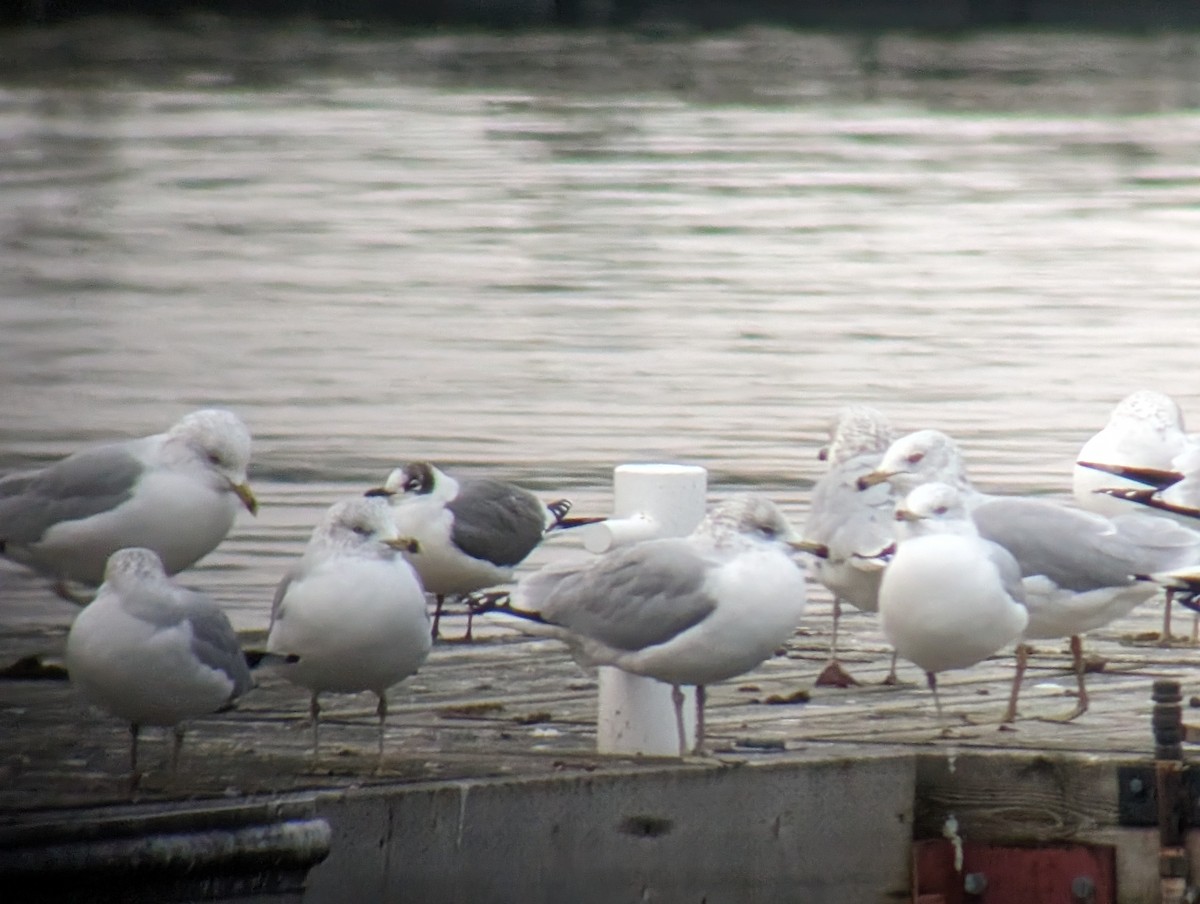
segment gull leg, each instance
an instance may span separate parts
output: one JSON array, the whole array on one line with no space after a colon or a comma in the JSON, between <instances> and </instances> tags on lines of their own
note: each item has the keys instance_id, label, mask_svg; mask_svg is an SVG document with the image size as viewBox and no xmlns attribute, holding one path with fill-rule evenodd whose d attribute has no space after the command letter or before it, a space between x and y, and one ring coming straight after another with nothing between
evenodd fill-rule
<instances>
[{"instance_id":1,"label":"gull leg","mask_svg":"<svg viewBox=\"0 0 1200 904\"><path fill-rule=\"evenodd\" d=\"M897 667L898 653L893 649L891 657L891 663L889 673L881 683L887 686L895 686L898 682Z\"/></svg>"},{"instance_id":2,"label":"gull leg","mask_svg":"<svg viewBox=\"0 0 1200 904\"><path fill-rule=\"evenodd\" d=\"M140 730L140 725L136 723L130 723L130 797L135 797L140 784L141 776L138 767L138 746Z\"/></svg>"},{"instance_id":3,"label":"gull leg","mask_svg":"<svg viewBox=\"0 0 1200 904\"><path fill-rule=\"evenodd\" d=\"M185 730L181 724L177 724L172 731L172 747L170 763L170 778L173 785L178 774L178 768Z\"/></svg>"},{"instance_id":4,"label":"gull leg","mask_svg":"<svg viewBox=\"0 0 1200 904\"><path fill-rule=\"evenodd\" d=\"M672 701L674 705L675 711L677 733L679 745L679 754L681 758L687 755L686 733L685 729L683 713L684 695L682 690L679 685L672 685Z\"/></svg>"},{"instance_id":5,"label":"gull leg","mask_svg":"<svg viewBox=\"0 0 1200 904\"><path fill-rule=\"evenodd\" d=\"M704 746L706 738L705 710L706 698L706 689L704 685L696 685L695 690L696 718L696 737L693 752L696 756L705 754Z\"/></svg>"},{"instance_id":6,"label":"gull leg","mask_svg":"<svg viewBox=\"0 0 1200 904\"><path fill-rule=\"evenodd\" d=\"M382 771L384 762L384 749L385 727L386 719L388 710L386 692L381 690L378 695L378 703L377 712L379 723L378 750L378 762L377 771Z\"/></svg>"},{"instance_id":7,"label":"gull leg","mask_svg":"<svg viewBox=\"0 0 1200 904\"><path fill-rule=\"evenodd\" d=\"M1016 668L1009 698L1008 706L1001 720L1001 724L1009 724L1017 720L1017 704L1023 679L1027 666L1030 649L1028 645L1022 642L1017 644L1015 652L1016 656Z\"/></svg>"},{"instance_id":8,"label":"gull leg","mask_svg":"<svg viewBox=\"0 0 1200 904\"><path fill-rule=\"evenodd\" d=\"M838 631L841 614L841 600L835 596L833 603L832 632L829 661L813 683L817 686L827 686L843 688L856 686L860 683L850 675L841 665L838 659L837 650Z\"/></svg>"},{"instance_id":9,"label":"gull leg","mask_svg":"<svg viewBox=\"0 0 1200 904\"><path fill-rule=\"evenodd\" d=\"M1081 639L1077 634L1070 637L1070 647L1072 654L1072 668L1076 675L1078 691L1076 707L1065 716L1053 717L1047 717L1044 721L1063 722L1068 722L1072 721L1087 711L1089 704L1089 700L1086 688L1086 664L1083 657L1082 644Z\"/></svg>"},{"instance_id":10,"label":"gull leg","mask_svg":"<svg viewBox=\"0 0 1200 904\"><path fill-rule=\"evenodd\" d=\"M1165 600L1163 622L1163 626L1160 641L1160 646L1169 646L1172 640L1171 627L1171 614L1174 595L1173 590L1168 590L1165 596Z\"/></svg>"},{"instance_id":11,"label":"gull leg","mask_svg":"<svg viewBox=\"0 0 1200 904\"><path fill-rule=\"evenodd\" d=\"M938 692L936 674L933 672L926 672L927 684L933 695L939 725L944 733L950 731L950 726L945 722L944 715Z\"/></svg>"},{"instance_id":12,"label":"gull leg","mask_svg":"<svg viewBox=\"0 0 1200 904\"><path fill-rule=\"evenodd\" d=\"M472 630L474 612L469 609L467 622L466 631L462 639L462 641L470 643L473 639Z\"/></svg>"},{"instance_id":13,"label":"gull leg","mask_svg":"<svg viewBox=\"0 0 1200 904\"><path fill-rule=\"evenodd\" d=\"M436 600L435 611L432 623L431 635L433 640L439 639L439 630L440 620L444 603L444 594L436 594Z\"/></svg>"},{"instance_id":14,"label":"gull leg","mask_svg":"<svg viewBox=\"0 0 1200 904\"><path fill-rule=\"evenodd\" d=\"M320 708L318 698L318 693L314 692L311 696L310 701L310 716L312 723L312 757L315 766L319 759L318 751L319 745L319 720Z\"/></svg>"}]
</instances>

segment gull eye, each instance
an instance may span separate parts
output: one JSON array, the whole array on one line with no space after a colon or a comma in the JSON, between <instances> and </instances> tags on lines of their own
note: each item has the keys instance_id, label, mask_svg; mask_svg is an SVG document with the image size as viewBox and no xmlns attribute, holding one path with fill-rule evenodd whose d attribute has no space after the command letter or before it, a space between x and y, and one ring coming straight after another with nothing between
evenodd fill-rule
<instances>
[{"instance_id":1,"label":"gull eye","mask_svg":"<svg viewBox=\"0 0 1200 904\"><path fill-rule=\"evenodd\" d=\"M924 452L913 452L907 456L906 461L911 464L918 464L924 459Z\"/></svg>"},{"instance_id":2,"label":"gull eye","mask_svg":"<svg viewBox=\"0 0 1200 904\"><path fill-rule=\"evenodd\" d=\"M373 532L371 528L361 523L352 526L353 532L360 536L365 537L371 536Z\"/></svg>"},{"instance_id":3,"label":"gull eye","mask_svg":"<svg viewBox=\"0 0 1200 904\"><path fill-rule=\"evenodd\" d=\"M210 464L214 465L218 465L222 464L222 459L219 453L211 451L207 453L207 459Z\"/></svg>"},{"instance_id":4,"label":"gull eye","mask_svg":"<svg viewBox=\"0 0 1200 904\"><path fill-rule=\"evenodd\" d=\"M768 525L760 525L758 528L758 532L767 539L773 539L777 537L778 533L777 529L775 527Z\"/></svg>"},{"instance_id":5,"label":"gull eye","mask_svg":"<svg viewBox=\"0 0 1200 904\"><path fill-rule=\"evenodd\" d=\"M939 505L933 509L933 514L937 516L941 516L946 514L949 510L947 506L943 505Z\"/></svg>"}]
</instances>

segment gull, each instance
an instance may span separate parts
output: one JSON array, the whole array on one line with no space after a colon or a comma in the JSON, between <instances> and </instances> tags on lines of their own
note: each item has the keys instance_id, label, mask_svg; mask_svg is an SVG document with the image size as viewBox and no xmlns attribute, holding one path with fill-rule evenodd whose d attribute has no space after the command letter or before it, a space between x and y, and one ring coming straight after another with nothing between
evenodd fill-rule
<instances>
[{"instance_id":1,"label":"gull","mask_svg":"<svg viewBox=\"0 0 1200 904\"><path fill-rule=\"evenodd\" d=\"M848 687L858 682L842 668L837 655L837 641L842 602L847 602L865 612L878 612L878 590L886 561L894 546L893 514L894 502L890 487L886 482L860 491L857 486L858 478L874 470L894 437L884 414L869 406L855 405L841 408L830 427L831 443L821 451L829 466L813 487L810 508L804 531L805 549L814 554L813 576L833 594L833 623L829 661L814 683L820 686ZM885 683L895 682L895 660L893 656L892 669Z\"/></svg>"},{"instance_id":2,"label":"gull","mask_svg":"<svg viewBox=\"0 0 1200 904\"><path fill-rule=\"evenodd\" d=\"M1066 721L1082 715L1088 708L1081 635L1124 615L1156 593L1157 587L1148 576L1200 561L1200 535L1166 519L1140 514L1122 515L1111 519L1048 499L983 494L972 485L956 443L942 432L924 429L897 439L885 454L876 470L860 479L862 486L887 481L906 493L928 481L944 482L957 490L981 537L1003 546L1019 562L1030 621L1018 653L1018 670L1005 722L1015 720L1020 682L1029 650L1024 640L1069 637L1078 689L1077 705Z\"/></svg>"},{"instance_id":3,"label":"gull","mask_svg":"<svg viewBox=\"0 0 1200 904\"><path fill-rule=\"evenodd\" d=\"M1006 549L979 536L960 492L950 485L934 482L913 489L894 510L898 526L896 551L883 575L879 593L879 613L884 634L900 655L925 670L940 722L944 720L937 688L937 673L971 667L1020 637L1028 622L1019 564Z\"/></svg>"},{"instance_id":4,"label":"gull","mask_svg":"<svg viewBox=\"0 0 1200 904\"><path fill-rule=\"evenodd\" d=\"M66 662L70 679L87 701L130 723L131 794L139 785L138 742L142 725L169 726L175 730L170 772L175 775L184 734L182 721L218 711L251 688L251 679L238 639L225 613L209 596L179 586L168 576L157 553L144 547L118 550L109 558L102 583L93 601L83 608L73 622L66 642Z\"/></svg>"},{"instance_id":5,"label":"gull","mask_svg":"<svg viewBox=\"0 0 1200 904\"><path fill-rule=\"evenodd\" d=\"M536 495L516 485L490 478L456 480L428 462L413 462L392 471L383 486L367 491L367 496L384 496L392 503L392 515L399 533L415 541L419 551L405 555L420 577L424 590L437 598L431 634L437 639L443 604L447 595L463 595L512 580L514 568L527 558L550 531L597 522L602 518L567 518L572 503L564 499L545 504ZM465 641L471 640L473 614L469 613Z\"/></svg>"},{"instance_id":6,"label":"gull","mask_svg":"<svg viewBox=\"0 0 1200 904\"><path fill-rule=\"evenodd\" d=\"M238 416L223 409L204 409L187 414L165 433L84 449L41 469L10 474L0 480L0 553L53 579L58 595L75 602L83 602L68 589L68 580L96 586L104 580L106 562L115 551L128 547L148 548L158 554L168 575L183 571L214 549L231 529L240 505L255 515L258 504L246 480L251 447L251 436Z\"/></svg>"},{"instance_id":7,"label":"gull","mask_svg":"<svg viewBox=\"0 0 1200 904\"><path fill-rule=\"evenodd\" d=\"M1073 494L1078 504L1086 509L1110 516L1129 512L1132 508L1115 495L1104 491L1112 489L1145 489L1146 481L1136 478L1134 474L1161 475L1171 470L1173 460L1189 445L1181 409L1171 397L1157 391L1141 390L1127 396L1113 410L1105 427L1085 442L1078 454L1073 474Z\"/></svg>"},{"instance_id":8,"label":"gull","mask_svg":"<svg viewBox=\"0 0 1200 904\"><path fill-rule=\"evenodd\" d=\"M385 500L358 497L333 504L316 527L303 554L279 583L274 599L266 650L278 658L281 677L309 690L314 761L319 755L319 695L324 692L353 693L370 690L378 697L379 759L382 766L388 689L417 671L427 658L432 642L422 586L401 553L413 548L413 540L398 536Z\"/></svg>"},{"instance_id":9,"label":"gull","mask_svg":"<svg viewBox=\"0 0 1200 904\"><path fill-rule=\"evenodd\" d=\"M1196 437L1187 435L1180 406L1168 395L1153 390L1140 390L1129 395L1114 408L1105 427L1085 442L1078 455L1073 478L1073 489L1076 500L1083 508L1109 516L1147 508L1190 527L1200 525L1200 451ZM1171 593L1164 608L1162 635L1165 643L1171 639ZM1192 480L1185 479L1188 473L1195 475ZM1193 627L1193 640L1196 633L1198 622Z\"/></svg>"},{"instance_id":10,"label":"gull","mask_svg":"<svg viewBox=\"0 0 1200 904\"><path fill-rule=\"evenodd\" d=\"M797 535L773 502L756 494L738 494L715 506L689 537L653 539L617 549L597 557L554 563L523 579L512 593L477 594L471 601L478 611L499 611L538 625L531 630L565 641L577 661L586 666L606 665L672 685L680 756L687 754L681 685L696 686L697 719L695 753L703 751L705 686L749 671L768 658L794 633L805 608L805 572L790 556Z\"/></svg>"}]
</instances>

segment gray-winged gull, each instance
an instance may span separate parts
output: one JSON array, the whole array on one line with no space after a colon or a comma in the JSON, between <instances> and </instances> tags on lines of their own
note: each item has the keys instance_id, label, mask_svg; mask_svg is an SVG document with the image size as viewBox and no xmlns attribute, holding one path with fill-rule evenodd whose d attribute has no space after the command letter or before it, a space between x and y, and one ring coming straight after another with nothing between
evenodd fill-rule
<instances>
[{"instance_id":1,"label":"gray-winged gull","mask_svg":"<svg viewBox=\"0 0 1200 904\"><path fill-rule=\"evenodd\" d=\"M171 762L174 775L183 738L182 721L217 711L251 688L251 678L236 635L223 610L206 595L181 587L168 577L156 552L141 548L127 548L114 553L107 564L104 581L92 602L83 608L72 624L66 643L66 663L71 681L86 699L131 724L131 789L136 790L139 781L138 742L140 729L145 725L173 727L175 740Z\"/></svg>"},{"instance_id":2,"label":"gray-winged gull","mask_svg":"<svg viewBox=\"0 0 1200 904\"><path fill-rule=\"evenodd\" d=\"M874 470L894 437L885 415L870 406L856 405L840 408L830 426L830 442L823 451L829 469L814 483L809 511L803 532L806 549L813 553L813 575L833 594L833 624L828 663L815 681L818 686L847 687L858 683L840 664L837 653L838 631L843 601L867 612L878 612L878 590L886 560L894 546L893 513L895 502L887 482L859 491L857 479ZM895 682L895 657L885 684Z\"/></svg>"},{"instance_id":3,"label":"gray-winged gull","mask_svg":"<svg viewBox=\"0 0 1200 904\"><path fill-rule=\"evenodd\" d=\"M551 564L521 580L512 594L480 594L473 600L479 611L498 611L538 623L534 633L547 633L567 643L576 659L583 665L607 665L670 684L673 688L681 757L686 751L681 685L696 686L697 725L695 751L704 749L704 686L747 672L768 658L794 633L805 608L804 570L790 556L797 535L772 501L754 494L738 494L715 506L689 537L648 540L595 557Z\"/></svg>"},{"instance_id":4,"label":"gray-winged gull","mask_svg":"<svg viewBox=\"0 0 1200 904\"><path fill-rule=\"evenodd\" d=\"M897 531L897 549L883 576L879 594L879 613L884 634L900 655L924 670L942 723L942 709L937 690L937 673L966 668L990 656L1021 636L1028 622L1019 566L1011 554L999 545L980 537L957 488L937 482L915 487L896 507L895 518L904 528Z\"/></svg>"},{"instance_id":5,"label":"gray-winged gull","mask_svg":"<svg viewBox=\"0 0 1200 904\"><path fill-rule=\"evenodd\" d=\"M351 693L370 691L378 697L379 755L382 765L388 689L420 669L432 646L423 588L401 552L412 548L413 540L398 536L385 500L359 497L333 504L316 527L303 554L277 586L266 649L284 661L277 667L284 678L309 690L314 759L318 756L320 707L318 698L322 692Z\"/></svg>"},{"instance_id":6,"label":"gray-winged gull","mask_svg":"<svg viewBox=\"0 0 1200 904\"><path fill-rule=\"evenodd\" d=\"M413 462L391 471L384 485L366 494L389 498L398 533L416 541L419 552L406 554L426 590L437 598L432 631L436 639L443 605L447 595L462 595L512 581L514 568L526 559L550 531L595 522L600 518L568 518L571 503L564 499L544 504L535 494L516 485L491 478L455 479L428 462ZM469 613L464 641L472 638L472 617Z\"/></svg>"},{"instance_id":7,"label":"gray-winged gull","mask_svg":"<svg viewBox=\"0 0 1200 904\"><path fill-rule=\"evenodd\" d=\"M117 550L128 547L150 548L159 556L168 575L183 571L215 548L228 533L241 506L255 514L258 504L246 481L252 438L240 418L223 409L206 409L187 414L165 433L84 449L44 468L11 474L0 480L0 553L54 579L59 595L80 602L67 588L68 580L96 586L104 579L106 560Z\"/></svg>"},{"instance_id":8,"label":"gray-winged gull","mask_svg":"<svg viewBox=\"0 0 1200 904\"><path fill-rule=\"evenodd\" d=\"M1154 595L1158 587L1147 576L1200 560L1200 535L1165 519L1136 513L1111 519L1047 499L983 494L972 486L957 446L949 436L934 430L922 430L895 440L876 470L859 481L868 485L885 480L908 491L928 481L944 482L957 488L980 536L1006 548L1020 564L1030 623L1024 639L1070 637L1079 697L1069 720L1085 712L1088 705L1080 635L1125 614ZM1028 650L1018 650L1018 670L1006 719L1014 719L1023 659Z\"/></svg>"}]
</instances>

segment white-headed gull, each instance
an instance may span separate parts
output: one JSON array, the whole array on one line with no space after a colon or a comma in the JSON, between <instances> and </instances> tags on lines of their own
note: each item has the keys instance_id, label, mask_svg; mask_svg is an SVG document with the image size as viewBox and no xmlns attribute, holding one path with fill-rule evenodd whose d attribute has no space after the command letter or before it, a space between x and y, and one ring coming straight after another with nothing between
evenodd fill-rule
<instances>
[{"instance_id":1,"label":"white-headed gull","mask_svg":"<svg viewBox=\"0 0 1200 904\"><path fill-rule=\"evenodd\" d=\"M830 426L830 443L822 451L829 468L813 486L809 512L803 532L806 549L813 553L813 576L833 594L833 624L829 661L815 682L819 686L845 687L858 683L839 663L837 652L838 631L842 604L847 602L865 612L877 612L879 587L886 560L894 545L893 514L895 502L887 482L859 491L857 479L874 470L893 438L891 427L883 414L870 406L852 405L839 410ZM893 665L887 684L895 681L895 659Z\"/></svg>"},{"instance_id":2,"label":"white-headed gull","mask_svg":"<svg viewBox=\"0 0 1200 904\"><path fill-rule=\"evenodd\" d=\"M750 671L770 656L791 637L806 607L804 570L790 556L798 537L774 503L756 494L738 494L715 506L690 536L644 541L597 556L552 564L521 580L514 592L479 595L474 602L478 609L513 614L539 626L535 631L563 639L581 665L608 665L672 685L681 756L686 753L681 685L696 686L697 725L695 751L704 749L704 686Z\"/></svg>"},{"instance_id":3,"label":"white-headed gull","mask_svg":"<svg viewBox=\"0 0 1200 904\"><path fill-rule=\"evenodd\" d=\"M206 408L186 415L165 433L86 449L40 469L14 473L0 479L0 553L53 579L60 596L80 602L67 588L67 580L97 586L104 578L106 561L117 550L129 547L150 548L159 556L168 575L185 570L216 547L230 530L240 506L255 514L258 504L246 480L252 440L243 422L230 411Z\"/></svg>"},{"instance_id":4,"label":"white-headed gull","mask_svg":"<svg viewBox=\"0 0 1200 904\"><path fill-rule=\"evenodd\" d=\"M238 639L226 615L210 597L177 585L166 573L156 552L139 547L116 551L108 561L103 582L93 601L81 610L71 626L66 645L66 663L70 679L86 699L129 723L131 730L131 787L135 791L140 777L137 758L139 733L142 726L170 726L176 730L171 763L174 774L183 737L182 721L218 711L251 688L251 679Z\"/></svg>"},{"instance_id":5,"label":"white-headed gull","mask_svg":"<svg viewBox=\"0 0 1200 904\"><path fill-rule=\"evenodd\" d=\"M937 690L937 673L970 667L1019 638L1028 623L1019 565L1006 549L979 536L959 490L944 483L929 483L912 489L896 507L895 517L903 529L897 531L897 549L883 575L879 595L879 610L883 632L898 654L924 670L942 723L942 709Z\"/></svg>"},{"instance_id":6,"label":"white-headed gull","mask_svg":"<svg viewBox=\"0 0 1200 904\"><path fill-rule=\"evenodd\" d=\"M885 480L908 491L929 481L943 482L957 488L980 536L1006 548L1020 565L1030 617L1028 638L1070 637L1078 689L1077 705L1067 719L1083 714L1088 706L1080 635L1124 615L1156 594L1157 588L1148 576L1200 561L1200 535L1166 519L1137 513L1111 519L1048 499L989 495L973 488L957 445L949 436L934 430L922 430L897 439L885 454L876 471L859 481L868 485ZM1028 650L1018 650L1018 672L1006 720L1015 719L1020 677Z\"/></svg>"},{"instance_id":7,"label":"white-headed gull","mask_svg":"<svg viewBox=\"0 0 1200 904\"><path fill-rule=\"evenodd\" d=\"M277 586L266 649L281 660L278 668L284 678L310 691L314 759L318 756L320 706L318 698L322 692L351 693L370 691L378 697L379 755L382 764L388 689L420 669L432 646L424 592L413 570L402 555L415 541L398 536L387 503L382 499L358 497L333 504L316 527L303 554Z\"/></svg>"}]
</instances>

